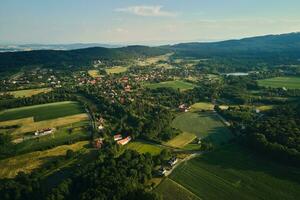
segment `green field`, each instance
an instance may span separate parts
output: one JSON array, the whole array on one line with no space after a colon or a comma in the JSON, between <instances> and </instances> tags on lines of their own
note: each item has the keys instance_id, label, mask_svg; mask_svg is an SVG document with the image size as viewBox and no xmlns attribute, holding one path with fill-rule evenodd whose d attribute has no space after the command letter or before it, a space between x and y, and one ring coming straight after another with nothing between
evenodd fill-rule
<instances>
[{"instance_id":1,"label":"green field","mask_svg":"<svg viewBox=\"0 0 300 200\"><path fill-rule=\"evenodd\" d=\"M300 89L300 77L277 77L273 78L260 80L258 80L258 84L261 86L268 87L276 88L280 88L284 87L288 89Z\"/></svg>"},{"instance_id":2,"label":"green field","mask_svg":"<svg viewBox=\"0 0 300 200\"><path fill-rule=\"evenodd\" d=\"M186 188L190 191L197 195L202 199L213 200L227 200L237 199L241 200L266 199L278 200L289 199L293 200L299 198L300 194L300 172L299 168L290 167L273 162L261 157L247 149L244 148L237 145L228 145L213 152L202 155L186 162L178 166L171 175L170 178Z\"/></svg>"},{"instance_id":3,"label":"green field","mask_svg":"<svg viewBox=\"0 0 300 200\"><path fill-rule=\"evenodd\" d=\"M36 89L32 89L20 90L8 92L10 94L17 98L20 97L30 97L37 94L43 93L47 93L53 90L51 89L53 88L40 88Z\"/></svg>"},{"instance_id":4,"label":"green field","mask_svg":"<svg viewBox=\"0 0 300 200\"><path fill-rule=\"evenodd\" d=\"M160 153L162 149L162 148L159 147L152 144L147 143L142 141L133 141L135 142L131 142L125 147L128 149L134 150L142 154L147 152L151 154L152 155L156 155Z\"/></svg>"},{"instance_id":5,"label":"green field","mask_svg":"<svg viewBox=\"0 0 300 200\"><path fill-rule=\"evenodd\" d=\"M199 102L197 103L196 103L192 105L191 106L190 112L191 111L199 111L201 110L210 111L214 110L214 105L212 103L208 102Z\"/></svg>"},{"instance_id":6,"label":"green field","mask_svg":"<svg viewBox=\"0 0 300 200\"><path fill-rule=\"evenodd\" d=\"M192 89L196 86L194 84L187 82L179 80L175 80L177 81L169 81L157 83L148 84L144 85L148 88L153 89L165 87L172 88L177 90L178 88L181 91L190 90L188 89Z\"/></svg>"},{"instance_id":7,"label":"green field","mask_svg":"<svg viewBox=\"0 0 300 200\"><path fill-rule=\"evenodd\" d=\"M192 193L177 183L170 179L166 178L166 179L162 181L162 182L154 191L163 197L164 200L201 200L197 196Z\"/></svg>"},{"instance_id":8,"label":"green field","mask_svg":"<svg viewBox=\"0 0 300 200\"><path fill-rule=\"evenodd\" d=\"M184 132L194 133L195 134L199 137L204 138L214 144L218 145L226 142L234 136L231 133L224 125L220 120L216 114L212 112L186 112L188 113L183 113L178 116L173 120L172 125L175 128L179 129Z\"/></svg>"},{"instance_id":9,"label":"green field","mask_svg":"<svg viewBox=\"0 0 300 200\"><path fill-rule=\"evenodd\" d=\"M58 118L61 117L73 115L81 113L85 112L84 111L83 107L78 103L77 102L65 101L66 102L61 102L53 103L38 105L22 107L18 108L10 109L0 112L0 121L3 121L12 120L30 117L34 117L34 121L40 121Z\"/></svg>"}]
</instances>

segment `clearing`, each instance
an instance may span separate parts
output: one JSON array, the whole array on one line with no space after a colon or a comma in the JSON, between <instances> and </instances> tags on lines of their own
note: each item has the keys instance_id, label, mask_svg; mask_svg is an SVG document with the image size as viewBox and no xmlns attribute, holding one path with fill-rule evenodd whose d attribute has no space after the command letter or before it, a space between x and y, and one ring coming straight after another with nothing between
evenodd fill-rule
<instances>
[{"instance_id":1,"label":"clearing","mask_svg":"<svg viewBox=\"0 0 300 200\"><path fill-rule=\"evenodd\" d=\"M237 199L241 200L266 199L297 199L300 195L300 173L299 168L282 165L269 160L254 153L247 149L235 144L231 145L228 145L213 152L207 153L183 163L176 168L170 176L170 178L201 198L202 199L217 200L222 199L226 200Z\"/></svg>"},{"instance_id":2,"label":"clearing","mask_svg":"<svg viewBox=\"0 0 300 200\"><path fill-rule=\"evenodd\" d=\"M172 88L176 90L179 89L181 91L189 90L194 88L196 86L193 84L185 81L179 80L175 80L173 81L169 81L157 83L148 84L144 85L148 88L153 89L159 88L166 87Z\"/></svg>"},{"instance_id":3,"label":"clearing","mask_svg":"<svg viewBox=\"0 0 300 200\"><path fill-rule=\"evenodd\" d=\"M258 84L261 86L268 87L276 88L280 88L284 87L288 89L300 89L300 77L289 77L285 76L287 77L277 77L268 79L258 80Z\"/></svg>"},{"instance_id":4,"label":"clearing","mask_svg":"<svg viewBox=\"0 0 300 200\"><path fill-rule=\"evenodd\" d=\"M196 103L192 105L191 106L190 112L191 110L191 112L203 110L208 111L213 111L214 109L214 105L212 103L208 102L200 102Z\"/></svg>"}]
</instances>

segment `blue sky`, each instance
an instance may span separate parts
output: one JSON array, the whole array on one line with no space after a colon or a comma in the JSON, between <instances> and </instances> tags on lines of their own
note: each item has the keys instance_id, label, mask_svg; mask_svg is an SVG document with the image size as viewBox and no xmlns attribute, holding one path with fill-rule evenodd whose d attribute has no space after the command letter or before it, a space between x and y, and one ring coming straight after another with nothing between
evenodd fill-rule
<instances>
[{"instance_id":1,"label":"blue sky","mask_svg":"<svg viewBox=\"0 0 300 200\"><path fill-rule=\"evenodd\" d=\"M156 44L189 41L211 41L267 34L274 34L300 31L300 0L294 0L180 0L67 0L0 0L0 43L89 43L94 42L99 43Z\"/></svg>"}]
</instances>

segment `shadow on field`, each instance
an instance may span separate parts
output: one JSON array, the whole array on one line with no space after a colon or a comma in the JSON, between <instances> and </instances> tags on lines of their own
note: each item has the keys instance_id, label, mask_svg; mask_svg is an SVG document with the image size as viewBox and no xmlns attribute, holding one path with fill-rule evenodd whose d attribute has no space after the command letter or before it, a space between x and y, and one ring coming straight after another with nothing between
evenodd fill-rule
<instances>
[{"instance_id":1,"label":"shadow on field","mask_svg":"<svg viewBox=\"0 0 300 200\"><path fill-rule=\"evenodd\" d=\"M197 160L209 165L215 165L215 167L220 167L224 169L243 170L247 171L260 172L267 174L280 179L296 182L296 183L300 184L300 168L284 165L276 161L276 162L264 156L251 151L248 149L237 144L229 144L215 150L215 151L205 154L200 157L196 158Z\"/></svg>"}]
</instances>

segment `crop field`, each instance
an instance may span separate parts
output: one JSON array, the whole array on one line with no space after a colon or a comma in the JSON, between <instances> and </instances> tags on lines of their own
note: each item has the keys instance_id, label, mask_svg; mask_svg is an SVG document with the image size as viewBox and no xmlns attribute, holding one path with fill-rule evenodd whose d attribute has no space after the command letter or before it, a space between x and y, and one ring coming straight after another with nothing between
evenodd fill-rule
<instances>
[{"instance_id":1,"label":"crop field","mask_svg":"<svg viewBox=\"0 0 300 200\"><path fill-rule=\"evenodd\" d=\"M261 86L268 87L276 88L280 88L284 87L288 89L300 89L300 77L277 77L273 78L260 80L258 80L258 84Z\"/></svg>"},{"instance_id":2,"label":"crop field","mask_svg":"<svg viewBox=\"0 0 300 200\"><path fill-rule=\"evenodd\" d=\"M191 133L184 132L180 134L174 138L169 141L163 144L165 144L165 145L177 148L182 148L193 141L197 136L196 135Z\"/></svg>"},{"instance_id":3,"label":"crop field","mask_svg":"<svg viewBox=\"0 0 300 200\"><path fill-rule=\"evenodd\" d=\"M122 73L127 71L127 67L120 66L116 66L114 67L105 69L108 75L109 74L113 74Z\"/></svg>"},{"instance_id":4,"label":"crop field","mask_svg":"<svg viewBox=\"0 0 300 200\"><path fill-rule=\"evenodd\" d=\"M147 152L151 154L152 155L157 155L161 152L162 148L142 141L133 141L135 142L131 142L125 147L128 149L134 150L142 154Z\"/></svg>"},{"instance_id":5,"label":"crop field","mask_svg":"<svg viewBox=\"0 0 300 200\"><path fill-rule=\"evenodd\" d=\"M53 119L77 114L85 112L84 111L84 109L79 103L75 102L67 101L63 101L65 102L61 102L45 104L31 106L27 106L18 108L10 109L0 112L0 122L4 121L20 119L24 118L33 117L35 121L39 121Z\"/></svg>"},{"instance_id":6,"label":"crop field","mask_svg":"<svg viewBox=\"0 0 300 200\"><path fill-rule=\"evenodd\" d=\"M214 105L212 103L206 102L200 102L196 103L191 106L191 110L189 111L197 111L201 110L210 111L214 110Z\"/></svg>"},{"instance_id":7,"label":"crop field","mask_svg":"<svg viewBox=\"0 0 300 200\"><path fill-rule=\"evenodd\" d=\"M199 200L201 199L174 181L168 178L167 178L161 182L159 186L155 188L154 192L155 192L162 196L164 200Z\"/></svg>"},{"instance_id":8,"label":"crop field","mask_svg":"<svg viewBox=\"0 0 300 200\"><path fill-rule=\"evenodd\" d=\"M166 64L167 67L171 66L167 63L165 62L169 61L170 56L174 54L173 53L169 53L167 54L166 54L158 56L150 57L143 60L140 60L135 64L141 67L149 66L150 65L157 64L159 62L164 62L159 64L159 65L162 64ZM157 67L166 67L163 65L159 66Z\"/></svg>"},{"instance_id":9,"label":"crop field","mask_svg":"<svg viewBox=\"0 0 300 200\"><path fill-rule=\"evenodd\" d=\"M96 78L100 77L102 75L100 75L98 70L88 70L88 73L91 77Z\"/></svg>"},{"instance_id":10,"label":"crop field","mask_svg":"<svg viewBox=\"0 0 300 200\"><path fill-rule=\"evenodd\" d=\"M178 88L181 91L190 90L188 89L192 89L196 86L194 84L187 82L179 80L174 80L176 81L169 81L157 83L147 84L146 85L147 88L154 89L158 88L167 87L172 88L177 90Z\"/></svg>"},{"instance_id":11,"label":"crop field","mask_svg":"<svg viewBox=\"0 0 300 200\"><path fill-rule=\"evenodd\" d=\"M29 173L36 169L40 167L50 159L52 159L59 156L63 156L65 155L67 150L71 149L74 151L78 151L84 148L84 146L88 144L88 141L84 141L69 145L64 145L51 149L43 151L38 151L13 157L1 160L0 161L0 178L12 178L16 176L18 172L22 171L26 173Z\"/></svg>"},{"instance_id":12,"label":"crop field","mask_svg":"<svg viewBox=\"0 0 300 200\"><path fill-rule=\"evenodd\" d=\"M197 135L197 137L205 138L205 140L207 140L213 143L214 144L219 145L226 142L232 138L233 136L231 132L224 125L216 114L217 113L209 112L186 112L188 113L183 113L179 115L173 120L172 125L173 127L178 129L184 132L193 133Z\"/></svg>"},{"instance_id":13,"label":"crop field","mask_svg":"<svg viewBox=\"0 0 300 200\"><path fill-rule=\"evenodd\" d=\"M51 89L53 88L37 88L39 89L34 89L20 90L8 92L10 94L17 98L26 97L30 97L37 94L43 93L47 93L53 90Z\"/></svg>"},{"instance_id":14,"label":"crop field","mask_svg":"<svg viewBox=\"0 0 300 200\"><path fill-rule=\"evenodd\" d=\"M202 199L213 200L217 200L222 199L226 200L237 199L241 200L266 199L298 199L300 195L300 172L299 168L289 167L266 159L254 153L249 150L234 144L235 145L228 145L213 152L207 153L186 162L178 166L171 175L170 178L198 196Z\"/></svg>"}]
</instances>

